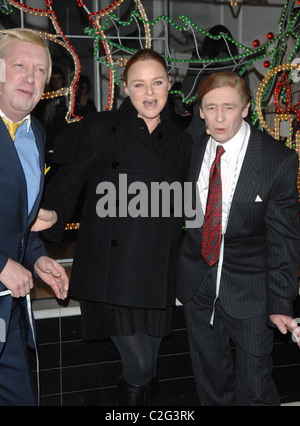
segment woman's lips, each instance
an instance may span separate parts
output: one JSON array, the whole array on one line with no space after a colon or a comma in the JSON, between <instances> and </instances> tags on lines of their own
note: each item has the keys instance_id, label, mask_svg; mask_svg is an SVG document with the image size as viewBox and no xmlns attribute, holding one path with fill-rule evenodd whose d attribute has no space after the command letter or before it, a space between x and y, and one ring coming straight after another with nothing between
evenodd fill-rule
<instances>
[{"instance_id":1,"label":"woman's lips","mask_svg":"<svg viewBox=\"0 0 300 426\"><path fill-rule=\"evenodd\" d=\"M143 102L146 107L148 108L152 108L156 106L157 105L157 101L155 100L148 100L150 101L145 101Z\"/></svg>"}]
</instances>

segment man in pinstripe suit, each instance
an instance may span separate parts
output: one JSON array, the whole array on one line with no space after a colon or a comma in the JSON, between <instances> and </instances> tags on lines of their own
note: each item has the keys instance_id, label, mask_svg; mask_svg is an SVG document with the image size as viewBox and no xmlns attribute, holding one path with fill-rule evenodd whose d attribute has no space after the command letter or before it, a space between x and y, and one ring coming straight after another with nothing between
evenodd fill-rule
<instances>
[{"instance_id":1,"label":"man in pinstripe suit","mask_svg":"<svg viewBox=\"0 0 300 426\"><path fill-rule=\"evenodd\" d=\"M223 71L210 75L198 88L198 98L201 118L205 120L208 136L204 133L200 139L194 141L189 180L195 184L198 201L193 200L193 207L204 212L208 193L210 167L215 157L217 145L222 145L226 151L221 158L222 200L222 240L218 260L213 266L208 266L201 253L202 224L194 226L191 220L187 221L186 231L180 253L178 269L178 298L184 305L193 369L201 405L279 405L279 398L272 379L272 361L273 335L275 326L284 334L297 328L293 316L293 302L298 293L298 269L300 265L300 238L298 193L297 188L298 158L297 153L245 121L250 104L250 91L244 80L231 71ZM233 341L235 349L234 362L231 351Z\"/></svg>"}]
</instances>

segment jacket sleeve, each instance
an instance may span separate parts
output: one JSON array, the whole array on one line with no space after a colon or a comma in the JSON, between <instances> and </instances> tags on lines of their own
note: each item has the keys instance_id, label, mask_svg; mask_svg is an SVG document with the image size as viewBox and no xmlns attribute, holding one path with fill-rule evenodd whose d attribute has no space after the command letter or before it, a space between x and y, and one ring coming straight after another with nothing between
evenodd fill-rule
<instances>
[{"instance_id":1,"label":"jacket sleeve","mask_svg":"<svg viewBox=\"0 0 300 426\"><path fill-rule=\"evenodd\" d=\"M291 149L291 155L289 155L272 188L269 199L267 213L265 219L267 234L267 257L268 261L267 270L268 307L270 316L271 314L293 315L293 302L297 296L299 291L298 278L298 270L300 266L300 236L298 191L296 183L297 179L299 162L297 153Z\"/></svg>"},{"instance_id":2,"label":"jacket sleeve","mask_svg":"<svg viewBox=\"0 0 300 426\"><path fill-rule=\"evenodd\" d=\"M0 274L4 268L5 267L8 260L8 255L4 253L1 250L0 253Z\"/></svg>"},{"instance_id":3,"label":"jacket sleeve","mask_svg":"<svg viewBox=\"0 0 300 426\"><path fill-rule=\"evenodd\" d=\"M22 263L24 266L26 268L32 272L34 272L34 265L37 259L42 256L46 256L47 254L42 241L38 236L38 233L34 232L29 232L28 241L27 239L26 246ZM9 257L5 252L0 251L0 274L8 262Z\"/></svg>"},{"instance_id":4,"label":"jacket sleeve","mask_svg":"<svg viewBox=\"0 0 300 426\"><path fill-rule=\"evenodd\" d=\"M36 232L30 232L29 235L24 258L23 263L25 268L29 269L32 272L34 272L34 265L38 258L42 256L47 256L46 250L45 250L43 241L38 237L38 233Z\"/></svg>"},{"instance_id":5,"label":"jacket sleeve","mask_svg":"<svg viewBox=\"0 0 300 426\"><path fill-rule=\"evenodd\" d=\"M42 205L43 209L54 210L58 216L58 221L50 230L43 231L43 235L50 241L60 241L62 237L67 223L70 219L74 211L80 192L88 177L88 173L94 158L94 149L93 145L95 138L92 134L94 128L84 119L77 123L73 124L63 132L58 140L56 141L54 153L54 162L59 165L57 172L50 181L46 188Z\"/></svg>"}]
</instances>

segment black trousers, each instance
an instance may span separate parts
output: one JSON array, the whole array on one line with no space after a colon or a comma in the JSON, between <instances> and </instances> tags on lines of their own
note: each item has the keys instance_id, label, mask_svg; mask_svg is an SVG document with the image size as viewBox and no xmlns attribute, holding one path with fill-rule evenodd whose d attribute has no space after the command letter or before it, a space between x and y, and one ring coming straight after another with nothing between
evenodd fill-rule
<instances>
[{"instance_id":1,"label":"black trousers","mask_svg":"<svg viewBox=\"0 0 300 426\"><path fill-rule=\"evenodd\" d=\"M0 357L0 406L38 406L37 391L33 379L31 367L28 358L28 354L27 337L25 331L25 321L26 321L24 309L20 308L20 299L14 299L13 301L11 317L4 347Z\"/></svg>"},{"instance_id":2,"label":"black trousers","mask_svg":"<svg viewBox=\"0 0 300 426\"><path fill-rule=\"evenodd\" d=\"M279 398L272 377L273 364L271 355L273 347L274 331L267 326L265 317L254 318L243 320L235 320L225 313L219 301L216 304L214 323L213 328L210 324L215 294L215 280L216 270L209 270L205 278L192 300L185 304L184 308L189 339L190 350L194 374L201 405L208 406L234 406L279 405ZM232 348L234 344L234 354Z\"/></svg>"}]
</instances>

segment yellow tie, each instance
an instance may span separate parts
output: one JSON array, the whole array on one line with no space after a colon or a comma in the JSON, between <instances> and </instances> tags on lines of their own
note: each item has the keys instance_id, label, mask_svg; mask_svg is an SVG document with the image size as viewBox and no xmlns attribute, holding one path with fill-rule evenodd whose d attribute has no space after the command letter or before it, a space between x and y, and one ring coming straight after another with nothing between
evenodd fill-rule
<instances>
[{"instance_id":1,"label":"yellow tie","mask_svg":"<svg viewBox=\"0 0 300 426\"><path fill-rule=\"evenodd\" d=\"M23 124L25 120L21 121L23 122L16 123L9 121L3 117L2 118L2 119L6 125L11 137L14 142L15 140L15 135L18 128L19 127Z\"/></svg>"}]
</instances>

